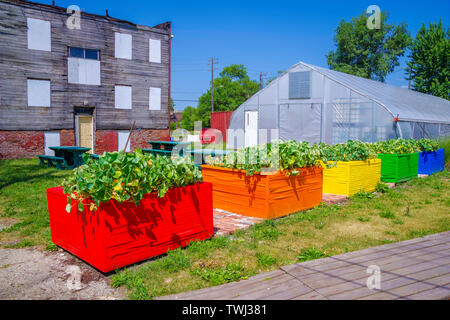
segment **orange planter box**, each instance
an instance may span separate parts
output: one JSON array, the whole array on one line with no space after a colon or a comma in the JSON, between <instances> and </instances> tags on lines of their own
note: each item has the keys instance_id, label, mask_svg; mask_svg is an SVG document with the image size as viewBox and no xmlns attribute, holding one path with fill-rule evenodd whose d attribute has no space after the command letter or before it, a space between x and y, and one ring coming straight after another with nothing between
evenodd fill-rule
<instances>
[{"instance_id":1,"label":"orange planter box","mask_svg":"<svg viewBox=\"0 0 450 320\"><path fill-rule=\"evenodd\" d=\"M251 217L256 217L266 219L272 219L281 217L301 211L311 209L321 204L323 200L323 169L319 167L303 168L300 175L296 177L291 176L289 177L279 172L272 174L260 174L252 176L247 176L244 170L242 171L205 165L206 166L202 166L203 172L203 180L213 184L213 204L214 208Z\"/></svg>"}]
</instances>

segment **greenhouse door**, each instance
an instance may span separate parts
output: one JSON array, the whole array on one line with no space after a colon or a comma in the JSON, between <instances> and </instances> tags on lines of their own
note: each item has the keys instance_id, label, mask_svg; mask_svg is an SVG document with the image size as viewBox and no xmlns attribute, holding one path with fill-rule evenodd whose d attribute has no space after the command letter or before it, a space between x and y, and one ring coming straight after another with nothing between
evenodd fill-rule
<instances>
[{"instance_id":1,"label":"greenhouse door","mask_svg":"<svg viewBox=\"0 0 450 320\"><path fill-rule=\"evenodd\" d=\"M245 147L249 147L256 146L258 143L258 112L256 111L247 111L245 114Z\"/></svg>"},{"instance_id":2,"label":"greenhouse door","mask_svg":"<svg viewBox=\"0 0 450 320\"><path fill-rule=\"evenodd\" d=\"M321 142L321 133L322 121L321 117L322 109L322 104L303 103L305 104L290 104L280 105L279 127L281 140L286 141L290 140L305 141L312 143L317 143Z\"/></svg>"}]
</instances>

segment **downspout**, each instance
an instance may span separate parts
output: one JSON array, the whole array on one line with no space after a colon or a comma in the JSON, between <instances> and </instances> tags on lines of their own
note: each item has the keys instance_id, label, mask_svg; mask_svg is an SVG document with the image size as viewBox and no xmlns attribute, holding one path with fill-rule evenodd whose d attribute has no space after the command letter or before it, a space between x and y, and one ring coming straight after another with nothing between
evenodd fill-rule
<instances>
[{"instance_id":1,"label":"downspout","mask_svg":"<svg viewBox=\"0 0 450 320\"><path fill-rule=\"evenodd\" d=\"M168 124L169 132L169 139L172 135L171 128L171 118L172 114L171 107L171 41L173 36L171 32L171 23L168 23L169 39L169 44L168 42L169 48L168 47L169 55L169 64L168 87L168 98L169 118L169 126Z\"/></svg>"}]
</instances>

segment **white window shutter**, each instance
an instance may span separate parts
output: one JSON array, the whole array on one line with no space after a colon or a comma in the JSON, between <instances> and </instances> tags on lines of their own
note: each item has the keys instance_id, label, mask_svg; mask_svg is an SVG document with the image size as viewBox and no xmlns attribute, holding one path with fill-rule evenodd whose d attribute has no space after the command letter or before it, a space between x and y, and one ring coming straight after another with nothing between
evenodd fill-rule
<instances>
[{"instance_id":1,"label":"white window shutter","mask_svg":"<svg viewBox=\"0 0 450 320\"><path fill-rule=\"evenodd\" d=\"M96 85L101 85L101 65L100 61L76 58L68 58L68 82L73 84Z\"/></svg>"},{"instance_id":2,"label":"white window shutter","mask_svg":"<svg viewBox=\"0 0 450 320\"><path fill-rule=\"evenodd\" d=\"M130 132L128 131L118 131L118 151L123 151L125 148L126 143L128 139ZM131 141L130 141L125 151L126 152L130 152L131 148Z\"/></svg>"},{"instance_id":3,"label":"white window shutter","mask_svg":"<svg viewBox=\"0 0 450 320\"><path fill-rule=\"evenodd\" d=\"M51 82L48 80L38 80L28 79L27 84L28 102L28 106L33 107L51 107Z\"/></svg>"},{"instance_id":4,"label":"white window shutter","mask_svg":"<svg viewBox=\"0 0 450 320\"><path fill-rule=\"evenodd\" d=\"M128 34L120 33L115 33L115 57L118 58L131 60L132 58L132 35Z\"/></svg>"},{"instance_id":5,"label":"white window shutter","mask_svg":"<svg viewBox=\"0 0 450 320\"><path fill-rule=\"evenodd\" d=\"M150 52L149 54L150 58L150 62L157 63L161 63L161 42L160 40L150 39L149 42L149 46Z\"/></svg>"},{"instance_id":6,"label":"white window shutter","mask_svg":"<svg viewBox=\"0 0 450 320\"><path fill-rule=\"evenodd\" d=\"M28 30L27 34L28 38L28 49L46 51L51 51L51 23L48 21L35 19L31 18L27 18L27 24Z\"/></svg>"},{"instance_id":7,"label":"white window shutter","mask_svg":"<svg viewBox=\"0 0 450 320\"><path fill-rule=\"evenodd\" d=\"M150 88L149 103L149 108L150 110L159 111L161 110L161 88Z\"/></svg>"},{"instance_id":8,"label":"white window shutter","mask_svg":"<svg viewBox=\"0 0 450 320\"><path fill-rule=\"evenodd\" d=\"M44 133L45 141L44 140L45 148L45 155L50 156L55 156L55 152L52 150L48 148L53 147L59 147L60 145L60 132L46 132Z\"/></svg>"},{"instance_id":9,"label":"white window shutter","mask_svg":"<svg viewBox=\"0 0 450 320\"><path fill-rule=\"evenodd\" d=\"M118 109L132 109L132 87L130 86L115 86L115 108Z\"/></svg>"}]
</instances>

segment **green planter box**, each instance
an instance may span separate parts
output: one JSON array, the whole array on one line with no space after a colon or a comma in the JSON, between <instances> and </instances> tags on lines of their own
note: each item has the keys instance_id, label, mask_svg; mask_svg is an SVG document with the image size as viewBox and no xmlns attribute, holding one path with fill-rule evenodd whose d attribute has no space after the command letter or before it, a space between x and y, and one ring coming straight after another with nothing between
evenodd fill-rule
<instances>
[{"instance_id":1,"label":"green planter box","mask_svg":"<svg viewBox=\"0 0 450 320\"><path fill-rule=\"evenodd\" d=\"M382 160L381 173L381 180L385 182L396 183L400 182L404 182L418 177L419 157L419 153L415 153L413 154L379 154L378 158Z\"/></svg>"}]
</instances>

